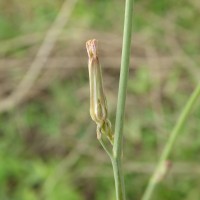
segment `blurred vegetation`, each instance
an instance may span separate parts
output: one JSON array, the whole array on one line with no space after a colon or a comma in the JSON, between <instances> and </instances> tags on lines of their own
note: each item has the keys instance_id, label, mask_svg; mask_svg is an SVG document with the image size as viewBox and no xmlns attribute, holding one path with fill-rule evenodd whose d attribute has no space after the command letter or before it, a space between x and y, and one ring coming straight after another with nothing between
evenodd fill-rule
<instances>
[{"instance_id":1,"label":"blurred vegetation","mask_svg":"<svg viewBox=\"0 0 200 200\"><path fill-rule=\"evenodd\" d=\"M109 160L96 140L95 125L90 119L89 112L88 82L87 61L82 35L88 35L88 39L93 36L93 31L99 32L103 41L109 40L102 33L109 33L113 38L122 34L123 15L124 1L103 0L99 1L85 0L87 1L78 1L63 32L64 37L70 40L65 43L59 40L51 57L56 58L65 57L65 52L72 57L82 58L84 64L79 64L76 69L66 68L50 75L50 81L40 89L36 83L28 97L19 105L7 112L0 112L0 200L53 200L64 199L77 200L92 199L96 200L115 199L114 183ZM124 165L127 198L136 200L140 199L155 164L181 109L187 100L200 76L199 59L200 3L194 0L190 1L155 0L145 1L135 1L134 31L133 38L133 60L136 59L134 66L130 71L130 78L128 87L127 108L125 124ZM64 0L33 0L14 0L8 1L0 0L0 40L2 44L0 48L1 60L12 61L20 61L27 57L32 60L43 37L57 15ZM171 156L173 166L171 171L159 185L153 198L155 200L195 200L200 199L200 181L199 177L200 145L200 110L198 104L178 141ZM110 114L114 122L119 70L116 66L103 71ZM8 86L13 88L23 76L24 71L28 69L27 63L21 63L14 67L5 66L0 61L0 78L1 90ZM19 43L16 47L12 46L12 39L30 35L30 42L34 34L39 34L39 41L26 45ZM107 55L119 60L119 55L113 50L115 43ZM1 100L11 93L11 89L1 95ZM108 47L104 46L103 58ZM74 51L72 47L77 45L78 50ZM69 65L71 58L64 64ZM74 33L79 34L75 38ZM136 61L142 59L142 63ZM31 92L35 92L34 96Z\"/></svg>"}]
</instances>

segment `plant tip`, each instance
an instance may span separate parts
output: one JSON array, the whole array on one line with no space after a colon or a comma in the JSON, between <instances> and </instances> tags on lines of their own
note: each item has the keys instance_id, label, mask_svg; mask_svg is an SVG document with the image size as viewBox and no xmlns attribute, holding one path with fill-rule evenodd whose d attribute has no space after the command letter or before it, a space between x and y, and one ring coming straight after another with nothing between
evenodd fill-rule
<instances>
[{"instance_id":1,"label":"plant tip","mask_svg":"<svg viewBox=\"0 0 200 200\"><path fill-rule=\"evenodd\" d=\"M98 50L98 40L94 39L90 39L92 40L88 40L86 43L86 47L89 58L97 58Z\"/></svg>"}]
</instances>

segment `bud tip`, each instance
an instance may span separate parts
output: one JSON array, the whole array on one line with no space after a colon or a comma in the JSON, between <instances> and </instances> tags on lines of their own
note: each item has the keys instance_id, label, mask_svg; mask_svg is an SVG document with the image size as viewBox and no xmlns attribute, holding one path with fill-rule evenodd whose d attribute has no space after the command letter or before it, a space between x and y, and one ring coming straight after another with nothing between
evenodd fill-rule
<instances>
[{"instance_id":1,"label":"bud tip","mask_svg":"<svg viewBox=\"0 0 200 200\"><path fill-rule=\"evenodd\" d=\"M97 50L98 45L98 41L95 39L91 39L93 40L88 40L86 43L86 47L89 59L90 58L97 58L98 48Z\"/></svg>"}]
</instances>

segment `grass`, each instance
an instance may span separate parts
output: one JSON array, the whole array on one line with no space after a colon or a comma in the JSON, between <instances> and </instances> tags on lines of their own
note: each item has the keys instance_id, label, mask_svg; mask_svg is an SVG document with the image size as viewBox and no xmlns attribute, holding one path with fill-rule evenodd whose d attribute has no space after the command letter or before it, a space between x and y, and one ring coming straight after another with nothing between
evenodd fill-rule
<instances>
[{"instance_id":1,"label":"grass","mask_svg":"<svg viewBox=\"0 0 200 200\"><path fill-rule=\"evenodd\" d=\"M50 85L37 96L29 100L10 112L0 114L0 199L11 200L66 199L79 200L92 198L96 200L107 199L115 199L111 168L107 158L96 140L95 131L95 126L91 123L88 110L89 105L88 98L88 76L86 69L75 71L63 81L58 78L53 79ZM194 20L194 16L190 14L191 10L194 15L198 13L194 5L190 5L187 11L186 5L167 1L167 5L155 5L161 3L154 0L149 2L148 7L142 6L142 2L136 1L136 16L134 24L135 37L141 39L137 35L150 37L153 47L162 55L167 52L171 52L170 44L165 40L168 35L156 20L162 23L163 18L169 14L173 16L178 15L176 27L182 41L180 44L186 54L182 57L184 61L177 61L168 66L163 76L159 79L157 75L159 67L149 64L141 49L149 46L149 40L145 42L135 41L136 48L133 49L133 54L144 59L145 64L139 64L135 70L131 70L128 85L129 96L127 100L127 112L125 116L125 133L124 164L125 169L131 161L131 168L125 175L127 199L140 199L144 190L150 174L147 169L145 173L140 173L134 170L134 163L155 163L168 137L168 133L172 128L179 113L196 83L194 75L199 73L199 68L183 62L192 56L193 61L198 64L198 60L195 56L199 54L199 49L191 43L197 44L199 30L198 19ZM200 159L199 153L200 145L199 126L200 112L197 106L192 114L170 157L174 162L174 167L179 161L183 169L185 163L190 167L188 173L170 173L159 185L154 194L154 200L189 199L187 200L199 199L199 192L200 182L194 166ZM24 2L26 12L19 13L16 8L8 6L13 14L9 15L4 5L0 5L4 11L0 21L0 41L13 37L33 32L39 32L47 29L56 15L61 3L43 3L34 1ZM115 34L122 29L115 22L118 17L118 12L111 12L109 7L114 7L113 1L106 1L106 8L101 16L101 20L95 16L89 16L89 14L99 10L100 1L92 5L93 12L88 12L83 8L80 16L81 7L88 8L88 2L78 4L71 20L65 31L74 26L95 28L110 31L109 26ZM114 115L117 84L115 79L118 74L115 69L111 69L106 72L103 68L106 82L106 93L108 93L108 103L111 107L111 116ZM37 13L33 8L37 7L42 6L40 13L29 19L30 11ZM7 55L7 59L13 59L13 54L17 54L17 47L14 53ZM68 157L73 151L74 160ZM156 18L152 17L151 13L156 13ZM162 103L159 108L159 97ZM86 53L83 59L87 60ZM24 52L19 58L23 58ZM56 179L57 185L53 184ZM55 173L58 169L59 175ZM151 22L154 18L155 23ZM47 189L51 186L52 190Z\"/></svg>"}]
</instances>

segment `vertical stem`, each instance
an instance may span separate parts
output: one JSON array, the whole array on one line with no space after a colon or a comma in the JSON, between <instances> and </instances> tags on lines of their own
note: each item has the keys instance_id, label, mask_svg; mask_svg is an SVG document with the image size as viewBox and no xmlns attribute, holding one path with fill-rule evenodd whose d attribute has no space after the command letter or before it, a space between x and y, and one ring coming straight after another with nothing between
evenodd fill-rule
<instances>
[{"instance_id":1,"label":"vertical stem","mask_svg":"<svg viewBox=\"0 0 200 200\"><path fill-rule=\"evenodd\" d=\"M123 41L122 52L121 65L120 78L119 85L118 100L116 116L115 129L114 141L113 152L113 158L112 162L114 174L116 193L117 200L125 200L125 194L124 179L121 164L122 151L123 137L123 129L124 115L126 96L126 91L128 78L129 70L130 55L131 43L132 28L133 6L133 0L126 0L125 10L124 25Z\"/></svg>"},{"instance_id":2,"label":"vertical stem","mask_svg":"<svg viewBox=\"0 0 200 200\"><path fill-rule=\"evenodd\" d=\"M151 178L142 198L142 200L150 200L152 196L154 190L158 182L159 182L160 176L162 176L162 173L166 173L163 170L165 167L166 162L170 153L179 134L180 134L183 127L186 122L193 107L197 100L200 95L200 82L196 87L196 88L191 95L181 114L179 119L176 124L172 132L162 154L159 162Z\"/></svg>"},{"instance_id":3,"label":"vertical stem","mask_svg":"<svg viewBox=\"0 0 200 200\"><path fill-rule=\"evenodd\" d=\"M113 169L114 177L115 184L116 196L116 200L126 200L125 190L124 179L124 178L121 166L121 160L119 159L112 158L111 160Z\"/></svg>"}]
</instances>

